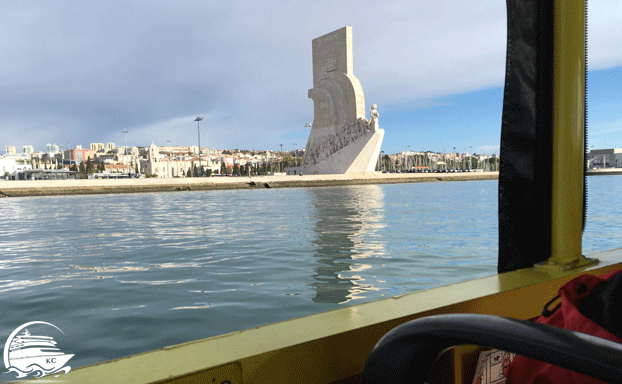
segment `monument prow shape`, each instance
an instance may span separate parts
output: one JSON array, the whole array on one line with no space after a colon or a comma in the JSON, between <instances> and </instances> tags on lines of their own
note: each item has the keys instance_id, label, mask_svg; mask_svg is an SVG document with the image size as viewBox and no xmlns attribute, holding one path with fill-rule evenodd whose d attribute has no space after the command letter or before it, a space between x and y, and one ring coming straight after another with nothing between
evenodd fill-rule
<instances>
[{"instance_id":1,"label":"monument prow shape","mask_svg":"<svg viewBox=\"0 0 622 384\"><path fill-rule=\"evenodd\" d=\"M313 88L308 91L308 97L314 101L314 119L301 166L296 170L305 174L361 174L374 172L385 131L378 128L378 113L374 104L371 108L369 120L365 118L365 104L362 86L353 73L352 56L352 27L345 27L312 40L313 68Z\"/></svg>"}]
</instances>

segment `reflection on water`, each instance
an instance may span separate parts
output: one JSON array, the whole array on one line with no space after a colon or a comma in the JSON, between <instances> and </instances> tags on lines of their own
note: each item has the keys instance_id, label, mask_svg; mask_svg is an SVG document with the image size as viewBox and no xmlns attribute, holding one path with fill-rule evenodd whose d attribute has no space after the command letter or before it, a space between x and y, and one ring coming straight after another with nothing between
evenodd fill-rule
<instances>
[{"instance_id":1,"label":"reflection on water","mask_svg":"<svg viewBox=\"0 0 622 384\"><path fill-rule=\"evenodd\" d=\"M313 189L314 199L313 204L316 209L316 222L314 230L318 238L312 242L318 247L314 255L319 265L314 268L315 273L312 277L317 281L312 284L316 292L313 302L332 303L340 303L359 298L357 294L374 289L373 284L366 283L364 278L359 275L346 276L342 272L349 271L361 271L372 268L370 264L365 264L365 258L383 255L384 249L382 241L373 242L371 241L383 227L384 194L380 186L375 185L365 188L345 188L337 194L333 193L327 193L327 189ZM363 239L370 239L366 244Z\"/></svg>"},{"instance_id":2,"label":"reflection on water","mask_svg":"<svg viewBox=\"0 0 622 384\"><path fill-rule=\"evenodd\" d=\"M0 199L0 248L3 252L0 261L0 341L25 322L39 320L54 324L67 332L67 350L74 354L72 368L167 346L382 298L494 274L496 270L497 244L497 181L490 181L352 186L348 187L241 190ZM588 178L591 196L584 244L587 254L620 246L622 229L618 221L622 208L622 176ZM11 379L0 374L0 382Z\"/></svg>"},{"instance_id":3,"label":"reflection on water","mask_svg":"<svg viewBox=\"0 0 622 384\"><path fill-rule=\"evenodd\" d=\"M347 187L238 190L0 199L0 249L4 249L0 263L0 337L7 337L18 325L35 320L47 321L68 331L67 350L76 355L72 360L76 367L252 327L491 274L496 270L496 181L481 182L351 186Z\"/></svg>"}]
</instances>

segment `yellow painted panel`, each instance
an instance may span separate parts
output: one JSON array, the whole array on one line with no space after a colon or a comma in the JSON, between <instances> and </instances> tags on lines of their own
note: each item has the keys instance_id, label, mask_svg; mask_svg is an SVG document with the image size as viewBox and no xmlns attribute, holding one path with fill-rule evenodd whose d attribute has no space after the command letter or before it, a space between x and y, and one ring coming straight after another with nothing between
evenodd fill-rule
<instances>
[{"instance_id":1,"label":"yellow painted panel","mask_svg":"<svg viewBox=\"0 0 622 384\"><path fill-rule=\"evenodd\" d=\"M547 263L560 266L577 263L582 254L582 243L581 245L584 188L583 183L584 153L585 46L585 0L559 0L554 2L554 33L553 140L552 168L553 172L551 257Z\"/></svg>"},{"instance_id":2,"label":"yellow painted panel","mask_svg":"<svg viewBox=\"0 0 622 384\"><path fill-rule=\"evenodd\" d=\"M208 370L172 380L166 382L177 384L242 384L242 371L240 363L234 363L212 368Z\"/></svg>"}]
</instances>

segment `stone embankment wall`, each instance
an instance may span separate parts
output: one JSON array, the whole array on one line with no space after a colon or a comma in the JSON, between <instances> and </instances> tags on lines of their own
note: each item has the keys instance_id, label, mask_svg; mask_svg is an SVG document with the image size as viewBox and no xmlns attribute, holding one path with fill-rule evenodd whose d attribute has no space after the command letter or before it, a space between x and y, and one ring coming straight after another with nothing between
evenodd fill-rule
<instances>
[{"instance_id":1,"label":"stone embankment wall","mask_svg":"<svg viewBox=\"0 0 622 384\"><path fill-rule=\"evenodd\" d=\"M351 185L403 183L457 181L498 179L498 172L475 172L472 173L397 174L347 175L262 176L258 177L221 177L199 178L142 179L100 180L47 180L25 181L0 181L0 197L12 197L35 196L88 194L134 193L145 192L177 192L205 190L249 189L258 188L284 188L293 187L300 188Z\"/></svg>"}]
</instances>

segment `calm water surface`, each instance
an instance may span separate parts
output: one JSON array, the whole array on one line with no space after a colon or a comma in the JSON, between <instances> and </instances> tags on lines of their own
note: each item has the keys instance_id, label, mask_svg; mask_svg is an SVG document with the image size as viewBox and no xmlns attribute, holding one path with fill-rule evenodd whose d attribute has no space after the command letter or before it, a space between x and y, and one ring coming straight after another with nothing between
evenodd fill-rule
<instances>
[{"instance_id":1,"label":"calm water surface","mask_svg":"<svg viewBox=\"0 0 622 384\"><path fill-rule=\"evenodd\" d=\"M18 325L35 320L50 322L63 330L62 351L75 354L70 365L76 367L170 345L419 290L490 275L496 273L497 243L497 181L475 181L420 184L375 185L300 189L273 189L83 196L15 198L0 199L0 246L4 253L0 263L0 345ZM584 245L586 254L622 246L622 224L613 222L622 214L622 176L590 177L591 201Z\"/></svg>"}]
</instances>

